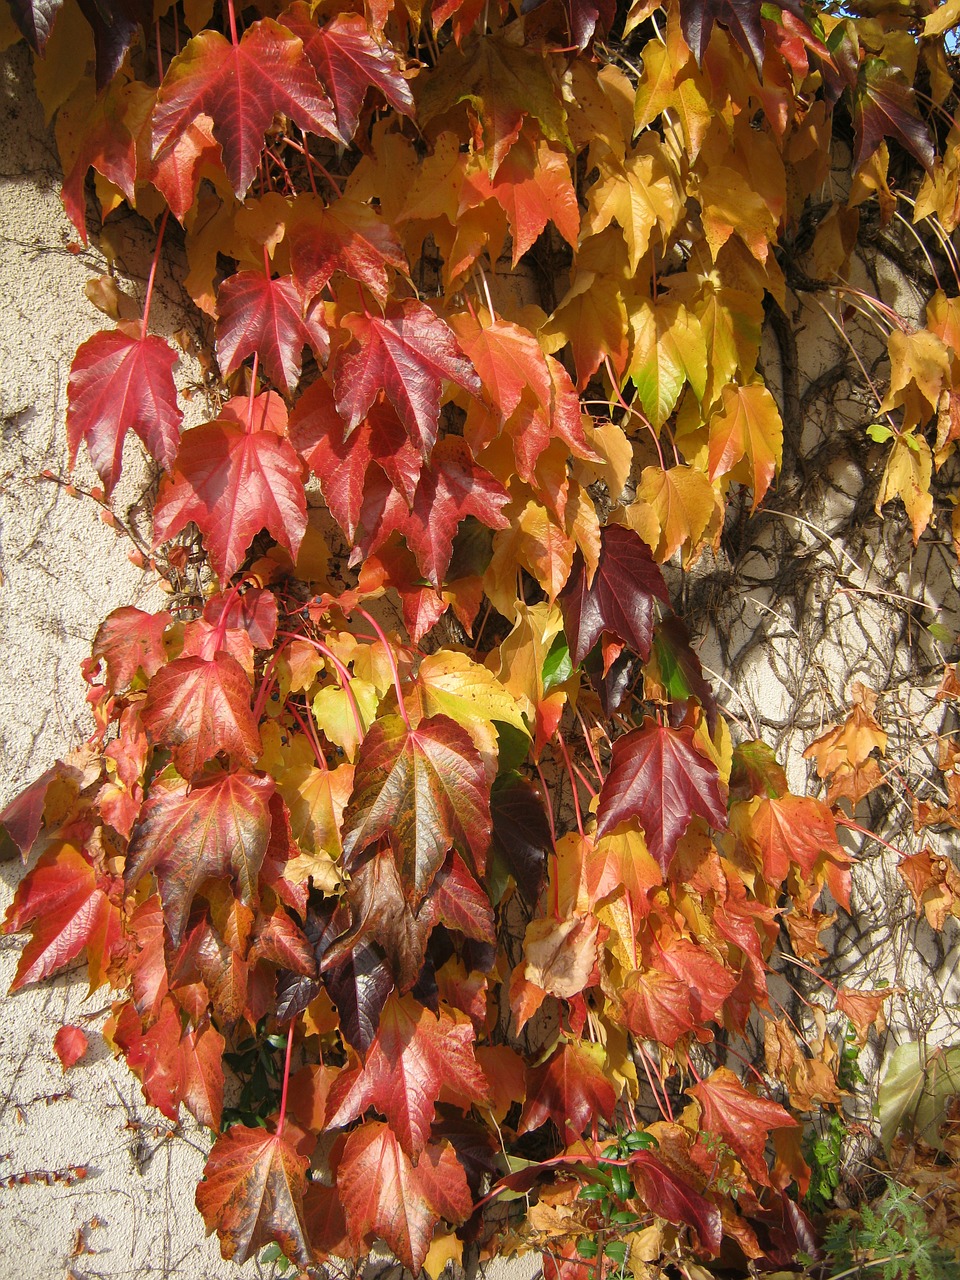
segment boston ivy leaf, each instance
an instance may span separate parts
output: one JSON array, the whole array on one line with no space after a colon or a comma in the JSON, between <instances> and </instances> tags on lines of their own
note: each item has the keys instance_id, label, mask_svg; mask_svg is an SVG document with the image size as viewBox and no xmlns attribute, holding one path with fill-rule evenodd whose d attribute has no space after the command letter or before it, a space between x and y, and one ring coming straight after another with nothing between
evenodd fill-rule
<instances>
[{"instance_id":1,"label":"boston ivy leaf","mask_svg":"<svg viewBox=\"0 0 960 1280\"><path fill-rule=\"evenodd\" d=\"M286 235L294 280L305 297L313 297L320 293L337 270L365 285L382 305L387 301L390 279L389 268L405 276L409 270L405 255L393 229L379 211L370 205L345 197L327 206L320 197L307 193L299 196L294 204Z\"/></svg>"},{"instance_id":2,"label":"boston ivy leaf","mask_svg":"<svg viewBox=\"0 0 960 1280\"><path fill-rule=\"evenodd\" d=\"M70 1025L64 1025L58 1030L54 1038L54 1050L61 1063L62 1068L65 1073L86 1055L89 1045L88 1037L81 1028Z\"/></svg>"},{"instance_id":3,"label":"boston ivy leaf","mask_svg":"<svg viewBox=\"0 0 960 1280\"><path fill-rule=\"evenodd\" d=\"M151 742L169 748L178 772L185 778L192 778L205 763L221 752L252 763L260 754L261 746L257 724L250 706L251 684L237 660L221 650L211 659L196 657L179 658L156 674L151 681L141 712L141 720Z\"/></svg>"},{"instance_id":4,"label":"boston ivy leaf","mask_svg":"<svg viewBox=\"0 0 960 1280\"><path fill-rule=\"evenodd\" d=\"M437 1017L410 996L393 996L388 1000L381 1015L379 1030L362 1067L340 1073L330 1093L325 1123L332 1128L347 1125L371 1106L385 1116L405 1153L415 1160L419 1158L428 1140L442 1085L451 1088L470 1101L489 1102L487 1083L473 1053L474 1030L469 1020L456 1020L442 1009Z\"/></svg>"},{"instance_id":5,"label":"boston ivy leaf","mask_svg":"<svg viewBox=\"0 0 960 1280\"><path fill-rule=\"evenodd\" d=\"M428 905L437 922L470 938L493 945L496 941L493 912L488 895L470 872L458 854L451 852L434 881Z\"/></svg>"},{"instance_id":6,"label":"boston ivy leaf","mask_svg":"<svg viewBox=\"0 0 960 1280\"><path fill-rule=\"evenodd\" d=\"M67 432L71 468L75 463L80 444L85 441L93 463L109 495L121 473L123 444L128 430L132 428L142 440L153 457L168 471L172 469L177 450L182 413L177 404L177 395L172 371L178 356L162 338L141 332L141 326L127 323L112 331L101 331L79 346L71 368L67 394Z\"/></svg>"},{"instance_id":7,"label":"boston ivy leaf","mask_svg":"<svg viewBox=\"0 0 960 1280\"><path fill-rule=\"evenodd\" d=\"M238 199L244 199L256 171L265 135L277 113L289 116L301 129L341 141L333 111L297 36L267 17L250 25L236 45L215 31L206 30L194 37L171 63L158 92L153 118L153 150L155 163L160 163L188 126L204 113L213 119L213 134L222 147L225 168Z\"/></svg>"},{"instance_id":8,"label":"boston ivy leaf","mask_svg":"<svg viewBox=\"0 0 960 1280\"><path fill-rule=\"evenodd\" d=\"M451 329L428 306L411 299L387 304L383 317L354 314L343 317L342 323L353 335L353 340L339 353L335 374L335 396L338 409L346 421L349 434L367 413L379 393L383 391L396 408L415 446L428 458L436 441L442 383L445 378L476 395L481 387L470 362L462 355Z\"/></svg>"},{"instance_id":9,"label":"boston ivy leaf","mask_svg":"<svg viewBox=\"0 0 960 1280\"><path fill-rule=\"evenodd\" d=\"M732 1071L720 1066L710 1076L687 1089L688 1093L697 1099L702 1110L701 1128L718 1134L731 1148L755 1180L763 1185L770 1185L770 1178L763 1151L771 1129L796 1127L797 1121L778 1104L768 1099L758 1097L743 1086Z\"/></svg>"},{"instance_id":10,"label":"boston ivy leaf","mask_svg":"<svg viewBox=\"0 0 960 1280\"><path fill-rule=\"evenodd\" d=\"M645 661L650 655L654 624L654 600L669 602L666 584L645 542L634 532L622 526L611 525L601 530L601 553L596 571L590 583L582 552L577 550L570 576L559 598L564 620L564 627L574 664L579 665L604 632L608 632L636 650Z\"/></svg>"},{"instance_id":11,"label":"boston ivy leaf","mask_svg":"<svg viewBox=\"0 0 960 1280\"><path fill-rule=\"evenodd\" d=\"M178 1119L181 1102L200 1123L219 1130L222 1112L224 1080L222 1062L225 1040L212 1026L206 1017L198 1028L182 1029L180 1012L173 1000L168 997L162 1001L156 1016L144 1030L132 1004L125 1005L117 1022L112 1039L123 1052L128 1066L141 1080L146 1100L174 1122Z\"/></svg>"},{"instance_id":12,"label":"boston ivy leaf","mask_svg":"<svg viewBox=\"0 0 960 1280\"><path fill-rule=\"evenodd\" d=\"M210 1233L215 1228L220 1239L223 1256L242 1263L263 1246L276 1240L286 1256L306 1266L313 1260L303 1224L303 1195L308 1159L297 1151L297 1131L288 1122L282 1133L270 1133L263 1129L235 1125L217 1139L204 1168L203 1180L198 1186L195 1200Z\"/></svg>"},{"instance_id":13,"label":"boston ivy leaf","mask_svg":"<svg viewBox=\"0 0 960 1280\"><path fill-rule=\"evenodd\" d=\"M672 1048L680 1037L694 1028L695 1022L691 1005L689 985L677 976L657 968L649 967L626 974L618 992L625 1010L625 1024L632 1033L644 1039L651 1039Z\"/></svg>"},{"instance_id":14,"label":"boston ivy leaf","mask_svg":"<svg viewBox=\"0 0 960 1280\"><path fill-rule=\"evenodd\" d=\"M274 790L273 779L238 770L192 788L183 782L169 786L155 785L143 807L142 820L133 833L125 875L128 885L135 886L146 872L156 870L166 922L175 947L180 943L196 891L207 878L232 878L244 903L253 907L258 899L257 880L270 835L269 803Z\"/></svg>"},{"instance_id":15,"label":"boston ivy leaf","mask_svg":"<svg viewBox=\"0 0 960 1280\"><path fill-rule=\"evenodd\" d=\"M855 144L854 171L858 170L876 151L884 137L892 137L916 158L928 171L932 171L934 163L934 150L929 127L916 115L916 100L912 89L905 84L894 68L879 58L867 57L860 68L858 86L853 95L853 114L855 129Z\"/></svg>"},{"instance_id":16,"label":"boston ivy leaf","mask_svg":"<svg viewBox=\"0 0 960 1280\"><path fill-rule=\"evenodd\" d=\"M691 727L669 728L648 717L642 727L615 741L610 771L601 790L598 807L597 836L601 837L627 818L638 817L643 828L648 848L665 874L677 845L694 815L699 815L718 829L726 828L727 818L716 766L699 751Z\"/></svg>"},{"instance_id":17,"label":"boston ivy leaf","mask_svg":"<svg viewBox=\"0 0 960 1280\"><path fill-rule=\"evenodd\" d=\"M283 15L283 24L303 41L304 52L333 101L340 133L343 139L352 139L358 126L360 110L369 88L376 88L391 106L402 114L413 115L414 100L391 45L378 42L370 33L364 18L355 14L340 14L321 28L317 26L310 6L302 0L298 0Z\"/></svg>"},{"instance_id":18,"label":"boston ivy leaf","mask_svg":"<svg viewBox=\"0 0 960 1280\"><path fill-rule=\"evenodd\" d=\"M713 734L717 722L718 710L714 692L704 677L700 660L690 644L690 635L683 621L674 614L658 623L654 637L654 648L661 681L669 698L677 702L682 712L689 698L694 697L706 713L708 728Z\"/></svg>"},{"instance_id":19,"label":"boston ivy leaf","mask_svg":"<svg viewBox=\"0 0 960 1280\"><path fill-rule=\"evenodd\" d=\"M106 668L106 685L113 693L128 689L140 671L149 679L168 661L163 639L164 632L171 622L171 615L165 611L153 615L132 606L124 606L113 611L99 627L92 645L92 658L95 663L103 662Z\"/></svg>"},{"instance_id":20,"label":"boston ivy leaf","mask_svg":"<svg viewBox=\"0 0 960 1280\"><path fill-rule=\"evenodd\" d=\"M23 35L36 53L42 56L55 21L63 5L63 0L10 0L10 9L13 17Z\"/></svg>"},{"instance_id":21,"label":"boston ivy leaf","mask_svg":"<svg viewBox=\"0 0 960 1280\"><path fill-rule=\"evenodd\" d=\"M683 35L698 64L702 63L715 23L725 27L734 41L751 57L759 73L762 68L764 56L764 36L761 21L762 0L680 0L680 18Z\"/></svg>"},{"instance_id":22,"label":"boston ivy leaf","mask_svg":"<svg viewBox=\"0 0 960 1280\"><path fill-rule=\"evenodd\" d=\"M225 378L238 369L245 358L257 353L268 376L289 396L299 380L303 347L310 344L319 359L325 360L329 350L329 340L325 327L315 315L304 318L302 301L292 277L271 278L258 271L237 272L224 281L218 293L218 317L216 335L217 358Z\"/></svg>"},{"instance_id":23,"label":"boston ivy leaf","mask_svg":"<svg viewBox=\"0 0 960 1280\"><path fill-rule=\"evenodd\" d=\"M415 1274L421 1271L435 1227L441 1217L456 1227L471 1214L472 1202L464 1170L457 1159L452 1146L447 1142L427 1144L414 1168L387 1125L372 1121L349 1134L338 1169L337 1183L354 1249L358 1249L371 1234L383 1239L404 1264Z\"/></svg>"},{"instance_id":24,"label":"boston ivy leaf","mask_svg":"<svg viewBox=\"0 0 960 1280\"><path fill-rule=\"evenodd\" d=\"M251 406L244 396L227 402L217 421L193 428L183 437L172 476L162 482L155 512L154 526L155 546L172 537L193 520L204 534L211 563L220 577L229 579L239 566L254 536L264 527L295 558L307 527L306 504L299 461L289 442L281 434L286 424L286 410L275 392L258 395Z\"/></svg>"},{"instance_id":25,"label":"boston ivy leaf","mask_svg":"<svg viewBox=\"0 0 960 1280\"><path fill-rule=\"evenodd\" d=\"M375 1038L384 1004L395 984L393 973L381 950L368 942L357 941L337 963L325 964L323 976L326 988L339 1014L341 1032L348 1044L361 1053L366 1053ZM417 975L423 961L422 952L416 967Z\"/></svg>"},{"instance_id":26,"label":"boston ivy leaf","mask_svg":"<svg viewBox=\"0 0 960 1280\"><path fill-rule=\"evenodd\" d=\"M422 125L448 112L459 102L469 101L483 121L485 149L488 153L490 173L493 178L519 136L525 116L532 115L538 120L545 137L564 146L569 146L565 111L550 59L541 52L525 48L496 35L474 36L460 48L452 41L447 45L433 74L424 80L424 87L419 96L419 118Z\"/></svg>"},{"instance_id":27,"label":"boston ivy leaf","mask_svg":"<svg viewBox=\"0 0 960 1280\"><path fill-rule=\"evenodd\" d=\"M110 884L73 844L58 843L42 855L32 871L21 881L3 924L4 934L20 931L32 925L31 937L22 951L10 991L52 975L87 949L91 990L105 980L107 964L112 953L122 941L119 909L109 896Z\"/></svg>"},{"instance_id":28,"label":"boston ivy leaf","mask_svg":"<svg viewBox=\"0 0 960 1280\"><path fill-rule=\"evenodd\" d=\"M531 910L536 908L545 875L548 852L552 850L553 843L546 811L540 794L528 780L518 775L511 775L497 780L491 792L491 809L493 828L492 851L516 883L521 895Z\"/></svg>"},{"instance_id":29,"label":"boston ivy leaf","mask_svg":"<svg viewBox=\"0 0 960 1280\"><path fill-rule=\"evenodd\" d=\"M360 746L352 798L344 815L343 842L345 863L352 870L367 847L386 835L392 840L403 890L415 908L420 905L451 846L472 857L475 866L482 872L491 828L488 785L483 762L467 731L441 713L408 728L401 717L389 714L374 723Z\"/></svg>"},{"instance_id":30,"label":"boston ivy leaf","mask_svg":"<svg viewBox=\"0 0 960 1280\"><path fill-rule=\"evenodd\" d=\"M630 1171L638 1191L645 1205L652 1213L677 1225L693 1225L702 1248L715 1255L719 1254L722 1240L722 1223L720 1209L695 1190L650 1151L641 1150L630 1158Z\"/></svg>"},{"instance_id":31,"label":"boston ivy leaf","mask_svg":"<svg viewBox=\"0 0 960 1280\"><path fill-rule=\"evenodd\" d=\"M777 405L768 389L759 382L745 386L726 385L723 390L720 404L710 419L709 478L713 480L732 472L733 478L751 486L753 490L753 510L758 506L770 485L782 459L783 425Z\"/></svg>"},{"instance_id":32,"label":"boston ivy leaf","mask_svg":"<svg viewBox=\"0 0 960 1280\"><path fill-rule=\"evenodd\" d=\"M613 1116L617 1100L616 1092L604 1067L604 1056L601 1046L576 1040L563 1042L543 1064L528 1071L527 1096L518 1131L521 1135L537 1128L552 1118L563 1137L570 1137L569 1128L578 1138L594 1118L608 1118Z\"/></svg>"}]
</instances>

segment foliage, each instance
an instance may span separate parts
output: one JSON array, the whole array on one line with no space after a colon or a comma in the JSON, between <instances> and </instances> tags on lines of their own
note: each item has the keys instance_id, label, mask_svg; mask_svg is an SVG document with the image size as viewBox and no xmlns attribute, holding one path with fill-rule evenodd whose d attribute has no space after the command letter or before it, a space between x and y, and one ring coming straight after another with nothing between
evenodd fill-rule
<instances>
[{"instance_id":1,"label":"foliage","mask_svg":"<svg viewBox=\"0 0 960 1280\"><path fill-rule=\"evenodd\" d=\"M884 1193L874 1205L865 1205L856 1217L840 1219L828 1228L824 1241L836 1274L855 1276L879 1275L885 1280L943 1280L954 1273L957 1260L942 1251L930 1237L927 1224L920 1203L909 1189L888 1179Z\"/></svg>"},{"instance_id":2,"label":"foliage","mask_svg":"<svg viewBox=\"0 0 960 1280\"><path fill-rule=\"evenodd\" d=\"M799 1117L841 1104L833 1065L851 1064L827 1030L808 1044L771 1008L767 975L776 945L819 959L823 892L848 909L851 858L837 840L837 815L879 786L886 740L867 697L809 748L829 799L797 796L762 742L733 742L661 568L716 548L744 493L756 511L796 445L760 370L761 325L799 291L831 287L840 315L864 300L845 280L860 229L891 223L904 174L932 240L957 226L958 149L944 34L958 15L927 14L925 5L844 7L640 0L629 9L583 0L341 4L112 6L11 0L11 15L37 54L38 86L57 125L67 211L86 240L90 175L103 218L125 203L158 228L141 323L118 319L76 352L67 396L70 459L85 445L109 498L132 429L161 468L151 563L172 591L170 611L117 610L99 629L85 673L97 732L4 811L6 830L35 864L19 887L4 929L29 931L14 989L86 956L92 987L109 983L115 1002L106 1035L165 1115L186 1109L217 1132L196 1203L229 1258L273 1244L303 1266L332 1254L359 1257L379 1237L415 1273L436 1248L486 1244L495 1228L483 1209L502 1195L540 1193L514 1238L547 1247L552 1274L571 1280L627 1262L638 1280L665 1257L729 1255L770 1268L814 1249ZM932 483L960 437L957 299L937 289L920 330L881 309L889 382L871 438L884 453L877 507L901 499L917 542L933 517ZM148 329L156 264L181 224L191 292L212 345L208 421L182 432L172 345ZM836 1009L865 1037L888 993L838 991ZM731 1069L760 1010L766 1077ZM852 148L851 184L822 199L833 155ZM919 904L949 871L910 866ZM245 1084L237 1105L224 1112L224 1060ZM187 590L180 572L202 546L204 575ZM612 1227L621 1237L590 1254L589 1235Z\"/></svg>"}]
</instances>

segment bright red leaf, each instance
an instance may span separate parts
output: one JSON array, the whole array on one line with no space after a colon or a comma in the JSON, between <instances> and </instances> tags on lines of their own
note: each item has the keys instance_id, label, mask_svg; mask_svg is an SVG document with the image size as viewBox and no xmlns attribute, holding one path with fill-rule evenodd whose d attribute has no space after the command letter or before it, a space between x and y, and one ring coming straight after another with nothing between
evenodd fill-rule
<instances>
[{"instance_id":1,"label":"bright red leaf","mask_svg":"<svg viewBox=\"0 0 960 1280\"><path fill-rule=\"evenodd\" d=\"M241 771L223 775L190 790L184 782L168 787L156 785L144 805L142 821L135 831L129 848L126 881L134 887L145 873L156 869L166 922L174 945L179 945L196 891L206 878L231 877L245 903L254 906L257 900L257 879L270 836L269 802L275 787L272 779Z\"/></svg>"},{"instance_id":2,"label":"bright red leaf","mask_svg":"<svg viewBox=\"0 0 960 1280\"><path fill-rule=\"evenodd\" d=\"M387 715L373 723L359 750L352 797L343 818L343 845L345 862L352 868L365 848L385 835L391 838L404 891L415 907L423 900L451 846L472 857L476 869L482 873L491 829L489 790L483 762L468 733L446 715L434 715L409 729L398 715Z\"/></svg>"},{"instance_id":3,"label":"bright red leaf","mask_svg":"<svg viewBox=\"0 0 960 1280\"><path fill-rule=\"evenodd\" d=\"M54 1049L65 1072L86 1055L89 1043L86 1035L81 1028L71 1025L65 1025L58 1030L54 1039Z\"/></svg>"},{"instance_id":4,"label":"bright red leaf","mask_svg":"<svg viewBox=\"0 0 960 1280\"><path fill-rule=\"evenodd\" d=\"M415 1168L387 1125L371 1121L348 1136L336 1178L355 1250L372 1234L384 1240L404 1265L416 1274L421 1271L435 1227L442 1217L454 1227L465 1221L472 1209L472 1200L464 1171L449 1143L431 1143L424 1149Z\"/></svg>"},{"instance_id":5,"label":"bright red leaf","mask_svg":"<svg viewBox=\"0 0 960 1280\"><path fill-rule=\"evenodd\" d=\"M563 1137L569 1139L568 1128L578 1137L595 1118L605 1123L611 1122L618 1097L604 1067L603 1050L598 1046L575 1040L563 1042L543 1064L528 1071L527 1099L517 1132L526 1133L553 1119Z\"/></svg>"},{"instance_id":6,"label":"bright red leaf","mask_svg":"<svg viewBox=\"0 0 960 1280\"><path fill-rule=\"evenodd\" d=\"M308 1159L297 1151L298 1132L288 1122L281 1133L270 1133L263 1129L236 1125L218 1138L205 1165L203 1180L197 1188L196 1203L210 1231L217 1229L223 1256L242 1264L261 1247L276 1241L287 1257L305 1266L313 1260L303 1223L303 1196Z\"/></svg>"},{"instance_id":7,"label":"bright red leaf","mask_svg":"<svg viewBox=\"0 0 960 1280\"><path fill-rule=\"evenodd\" d=\"M278 417L279 396L268 393L256 397L251 413L247 399L239 397L227 403L217 421L194 428L183 436L173 475L162 483L155 511L154 528L155 546L169 539L193 520L203 533L211 563L222 580L233 576L255 535L264 527L295 559L307 526L306 505L299 460L288 441L278 434L275 426L286 423L285 411Z\"/></svg>"},{"instance_id":8,"label":"bright red leaf","mask_svg":"<svg viewBox=\"0 0 960 1280\"><path fill-rule=\"evenodd\" d=\"M234 657L220 650L210 659L199 657L179 658L157 673L151 681L141 711L142 724L151 743L161 743L169 749L178 772L185 778L192 778L203 765L221 752L252 763L261 752L260 736L250 704L251 688L245 672Z\"/></svg>"},{"instance_id":9,"label":"bright red leaf","mask_svg":"<svg viewBox=\"0 0 960 1280\"><path fill-rule=\"evenodd\" d=\"M278 113L289 116L301 129L339 140L339 134L331 105L318 82L312 66L305 57L301 40L268 17L249 26L236 46L216 31L206 30L193 38L170 64L159 91L153 117L154 164L162 163L168 151L201 113L213 118L213 134L222 147L224 165L238 199L244 199L258 166L265 135Z\"/></svg>"},{"instance_id":10,"label":"bright red leaf","mask_svg":"<svg viewBox=\"0 0 960 1280\"><path fill-rule=\"evenodd\" d=\"M385 303L389 294L390 269L403 275L409 274L409 268L401 245L389 223L373 206L344 197L327 206L320 197L308 194L300 196L295 204L286 237L289 248L293 277L305 298L314 297L322 291L335 272L341 272L366 286L381 303Z\"/></svg>"},{"instance_id":11,"label":"bright red leaf","mask_svg":"<svg viewBox=\"0 0 960 1280\"><path fill-rule=\"evenodd\" d=\"M770 1185L764 1150L769 1132L773 1129L795 1127L798 1122L780 1105L768 1099L758 1097L745 1088L730 1069L719 1067L706 1079L688 1088L687 1092L699 1102L702 1112L701 1128L718 1134L735 1153L755 1180L764 1185Z\"/></svg>"},{"instance_id":12,"label":"bright red leaf","mask_svg":"<svg viewBox=\"0 0 960 1280\"><path fill-rule=\"evenodd\" d=\"M719 1254L722 1236L722 1224L720 1209L687 1184L651 1152L644 1150L636 1153L630 1160L630 1170L639 1193L648 1209L659 1217L678 1225L691 1225L697 1233L701 1247L714 1255Z\"/></svg>"},{"instance_id":13,"label":"bright red leaf","mask_svg":"<svg viewBox=\"0 0 960 1280\"><path fill-rule=\"evenodd\" d=\"M345 139L352 139L356 131L364 98L371 87L379 90L385 100L400 113L413 116L414 100L391 45L378 42L370 33L364 18L355 14L340 14L322 27L317 26L310 5L299 0L283 14L284 25L302 39L305 53L334 104L340 134Z\"/></svg>"},{"instance_id":14,"label":"bright red leaf","mask_svg":"<svg viewBox=\"0 0 960 1280\"><path fill-rule=\"evenodd\" d=\"M648 717L640 728L615 741L610 771L600 792L596 833L600 837L627 819L637 817L643 828L647 846L665 874L677 845L694 815L699 815L720 830L726 826L726 810L716 766L697 749L693 731L688 726L673 730Z\"/></svg>"},{"instance_id":15,"label":"bright red leaf","mask_svg":"<svg viewBox=\"0 0 960 1280\"><path fill-rule=\"evenodd\" d=\"M112 330L99 331L79 347L72 363L67 393L67 433L71 468L75 463L81 442L85 442L95 467L109 494L121 473L123 445L128 430L133 429L143 441L152 456L168 471L172 469L177 450L182 418L172 371L178 356L164 340L154 335L142 334L139 324L125 323Z\"/></svg>"},{"instance_id":16,"label":"bright red leaf","mask_svg":"<svg viewBox=\"0 0 960 1280\"><path fill-rule=\"evenodd\" d=\"M121 941L120 911L108 895L109 884L75 846L64 843L55 846L42 856L32 871L21 881L4 921L3 932L8 935L32 925L31 937L22 951L10 991L52 975L87 950L92 989L104 980L108 960Z\"/></svg>"},{"instance_id":17,"label":"bright red leaf","mask_svg":"<svg viewBox=\"0 0 960 1280\"><path fill-rule=\"evenodd\" d=\"M330 1093L325 1123L332 1127L347 1125L372 1106L386 1118L404 1151L413 1159L418 1159L428 1141L442 1084L473 1102L489 1101L487 1083L473 1053L474 1031L469 1021L457 1021L442 1009L436 1016L410 996L392 995L382 1011L378 1033L363 1066L340 1074Z\"/></svg>"},{"instance_id":18,"label":"bright red leaf","mask_svg":"<svg viewBox=\"0 0 960 1280\"><path fill-rule=\"evenodd\" d=\"M93 642L92 657L106 665L106 686L115 693L129 688L139 671L150 680L168 660L163 640L164 633L172 620L168 611L152 614L131 606L115 609L99 627Z\"/></svg>"},{"instance_id":19,"label":"bright red leaf","mask_svg":"<svg viewBox=\"0 0 960 1280\"><path fill-rule=\"evenodd\" d=\"M216 334L217 357L225 378L234 372L248 356L258 352L263 370L289 397L299 381L303 346L310 345L319 360L325 360L329 351L329 338L321 319L314 313L305 318L303 303L292 277L271 278L258 271L244 271L228 277L220 287L217 300L219 313Z\"/></svg>"},{"instance_id":20,"label":"bright red leaf","mask_svg":"<svg viewBox=\"0 0 960 1280\"><path fill-rule=\"evenodd\" d=\"M476 396L481 385L469 361L463 356L450 327L425 304L409 299L388 304L383 316L349 314L341 320L354 338L340 353L335 372L335 394L338 411L346 418L348 432L354 430L382 390L394 405L413 442L427 459L436 441L443 379L450 380Z\"/></svg>"}]
</instances>

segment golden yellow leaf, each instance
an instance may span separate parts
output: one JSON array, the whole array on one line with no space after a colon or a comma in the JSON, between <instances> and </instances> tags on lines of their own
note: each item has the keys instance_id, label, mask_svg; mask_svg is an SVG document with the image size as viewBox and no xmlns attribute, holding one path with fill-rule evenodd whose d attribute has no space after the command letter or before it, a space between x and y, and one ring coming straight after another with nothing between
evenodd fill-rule
<instances>
[{"instance_id":1,"label":"golden yellow leaf","mask_svg":"<svg viewBox=\"0 0 960 1280\"><path fill-rule=\"evenodd\" d=\"M449 1262L453 1261L457 1269L462 1265L463 1243L454 1233L450 1232L434 1236L423 1263L423 1269L432 1280L438 1280Z\"/></svg>"},{"instance_id":2,"label":"golden yellow leaf","mask_svg":"<svg viewBox=\"0 0 960 1280\"><path fill-rule=\"evenodd\" d=\"M674 175L659 140L648 134L642 138L629 156L621 163L611 156L600 165L600 179L589 190L587 211L582 223L581 238L599 233L614 220L620 226L627 246L631 272L635 273L641 258L647 252L653 231L657 229L665 240L674 229L683 210Z\"/></svg>"},{"instance_id":3,"label":"golden yellow leaf","mask_svg":"<svg viewBox=\"0 0 960 1280\"><path fill-rule=\"evenodd\" d=\"M753 510L759 504L773 479L782 459L783 427L779 411L771 394L761 383L745 386L727 385L723 390L720 407L711 417L709 427L709 475L711 480L728 474L753 488Z\"/></svg>"},{"instance_id":4,"label":"golden yellow leaf","mask_svg":"<svg viewBox=\"0 0 960 1280\"><path fill-rule=\"evenodd\" d=\"M878 514L885 503L899 497L903 502L912 527L914 546L917 542L928 525L933 509L933 500L930 490L933 462L930 447L922 437L909 433L901 433L895 437L885 468L875 508Z\"/></svg>"},{"instance_id":5,"label":"golden yellow leaf","mask_svg":"<svg viewBox=\"0 0 960 1280\"><path fill-rule=\"evenodd\" d=\"M706 383L707 351L699 319L678 301L668 298L655 301L639 298L631 313L630 320L633 333L633 352L629 372L647 416L658 430L669 418L685 384L689 384L700 401L703 397Z\"/></svg>"},{"instance_id":6,"label":"golden yellow leaf","mask_svg":"<svg viewBox=\"0 0 960 1280\"><path fill-rule=\"evenodd\" d=\"M951 371L950 352L941 338L927 329L905 334L895 328L888 337L888 349L891 367L890 386L880 408L882 412L888 412L898 407L903 407L903 427L907 431L928 421L936 410L942 389L951 385Z\"/></svg>"}]
</instances>

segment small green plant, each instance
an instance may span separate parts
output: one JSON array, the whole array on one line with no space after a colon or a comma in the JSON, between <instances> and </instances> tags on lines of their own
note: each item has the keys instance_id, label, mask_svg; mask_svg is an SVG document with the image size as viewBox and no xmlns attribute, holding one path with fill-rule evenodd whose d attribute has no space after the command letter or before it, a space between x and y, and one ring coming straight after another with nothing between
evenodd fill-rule
<instances>
[{"instance_id":1,"label":"small green plant","mask_svg":"<svg viewBox=\"0 0 960 1280\"><path fill-rule=\"evenodd\" d=\"M885 1192L874 1205L865 1205L857 1215L832 1224L826 1232L824 1245L834 1267L829 1280L880 1274L883 1280L951 1280L956 1274L957 1262L930 1238L920 1201L907 1187L887 1179Z\"/></svg>"},{"instance_id":2,"label":"small green plant","mask_svg":"<svg viewBox=\"0 0 960 1280\"><path fill-rule=\"evenodd\" d=\"M595 1202L602 1225L595 1235L582 1237L577 1243L577 1252L581 1258L597 1261L597 1276L603 1274L603 1261L607 1260L623 1271L628 1259L629 1245L623 1237L642 1224L635 1210L627 1204L636 1194L629 1168L624 1162L638 1151L655 1148L659 1145L653 1135L640 1131L632 1130L621 1135L610 1151L610 1159L601 1161L594 1167L586 1171L587 1182L580 1190L578 1198L582 1201Z\"/></svg>"},{"instance_id":3,"label":"small green plant","mask_svg":"<svg viewBox=\"0 0 960 1280\"><path fill-rule=\"evenodd\" d=\"M809 1186L806 1197L806 1206L815 1212L821 1212L831 1204L836 1190L839 1184L842 1149L845 1127L842 1115L836 1112L830 1116L822 1133L813 1137L806 1155L811 1171Z\"/></svg>"}]
</instances>

